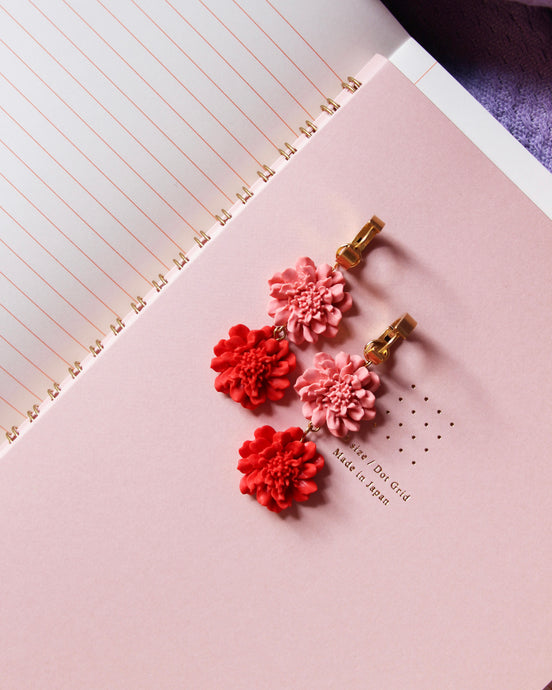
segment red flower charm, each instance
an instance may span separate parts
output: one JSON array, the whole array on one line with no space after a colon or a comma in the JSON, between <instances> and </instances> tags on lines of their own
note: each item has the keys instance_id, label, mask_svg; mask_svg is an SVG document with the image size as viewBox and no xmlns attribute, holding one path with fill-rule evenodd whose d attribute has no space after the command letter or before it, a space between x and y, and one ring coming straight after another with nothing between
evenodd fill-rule
<instances>
[{"instance_id":1,"label":"red flower charm","mask_svg":"<svg viewBox=\"0 0 552 690\"><path fill-rule=\"evenodd\" d=\"M255 440L244 442L239 452L241 457L238 464L238 470L244 474L240 482L240 489L243 494L254 495L259 503L274 512L279 512L291 506L293 501L304 502L318 488L313 478L324 465L324 458L317 452L315 443L311 441L302 441L303 431L297 426L277 433L271 426L264 426L255 430Z\"/></svg>"},{"instance_id":2,"label":"red flower charm","mask_svg":"<svg viewBox=\"0 0 552 690\"><path fill-rule=\"evenodd\" d=\"M229 330L229 339L221 339L214 349L215 356L211 362L211 368L220 373L215 380L215 390L226 394L246 408L253 409L268 400L275 401L282 398L286 389L291 385L288 376L295 368L296 360L295 354L289 351L289 344L287 340L276 340L273 336L273 327L266 326L258 330L251 330L240 323Z\"/></svg>"}]
</instances>

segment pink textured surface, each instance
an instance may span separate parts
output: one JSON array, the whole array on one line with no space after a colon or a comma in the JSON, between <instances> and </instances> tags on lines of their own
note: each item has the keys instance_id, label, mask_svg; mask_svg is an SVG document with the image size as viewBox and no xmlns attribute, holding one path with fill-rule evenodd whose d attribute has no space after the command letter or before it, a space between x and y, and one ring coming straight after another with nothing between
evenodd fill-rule
<instances>
[{"instance_id":1,"label":"pink textured surface","mask_svg":"<svg viewBox=\"0 0 552 690\"><path fill-rule=\"evenodd\" d=\"M552 563L549 427L552 362L549 353L551 223L393 68L385 63L373 77L166 289L10 451L0 464L1 615L0 660L2 688L54 690L222 688L455 688L516 690L543 687L550 678ZM212 390L211 349L225 324L262 321L267 275L304 252L325 261L375 212L386 221L385 231L359 271L346 275L356 302L330 352L357 352L407 309L418 321L416 332L379 371L383 381L375 427L367 425L346 443L321 434L316 443L327 462L315 496L283 517L270 513L239 492L238 447L263 422L282 429L301 424L300 403L292 390L272 412L255 416ZM300 370L311 361L312 347L299 350Z\"/></svg>"}]
</instances>

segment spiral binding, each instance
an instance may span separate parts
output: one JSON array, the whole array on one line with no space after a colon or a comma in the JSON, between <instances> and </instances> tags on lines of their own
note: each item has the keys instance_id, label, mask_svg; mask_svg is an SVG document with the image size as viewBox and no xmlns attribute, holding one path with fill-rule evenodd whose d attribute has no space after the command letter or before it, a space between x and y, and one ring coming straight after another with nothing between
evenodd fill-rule
<instances>
[{"instance_id":1,"label":"spiral binding","mask_svg":"<svg viewBox=\"0 0 552 690\"><path fill-rule=\"evenodd\" d=\"M39 413L39 406L36 404L34 404L31 410L27 411L27 418L28 416L30 422L34 421L38 415Z\"/></svg>"},{"instance_id":2,"label":"spiral binding","mask_svg":"<svg viewBox=\"0 0 552 690\"><path fill-rule=\"evenodd\" d=\"M82 371L82 366L80 362L79 361L75 361L73 367L69 366L68 370L72 379L76 378Z\"/></svg>"},{"instance_id":3,"label":"spiral binding","mask_svg":"<svg viewBox=\"0 0 552 690\"><path fill-rule=\"evenodd\" d=\"M180 271L189 260L187 256L182 252L179 252L180 261L179 262L178 258L173 259L173 261Z\"/></svg>"},{"instance_id":4,"label":"spiral binding","mask_svg":"<svg viewBox=\"0 0 552 690\"><path fill-rule=\"evenodd\" d=\"M236 194L237 198L244 204L253 196L253 192L250 191L247 187L243 186L242 189L244 191L245 195L244 197L240 192Z\"/></svg>"},{"instance_id":5,"label":"spiral binding","mask_svg":"<svg viewBox=\"0 0 552 690\"><path fill-rule=\"evenodd\" d=\"M297 152L297 148L285 141L283 148L278 148L278 154L287 161ZM299 127L299 132L308 139L314 135L318 128L312 121L306 120L305 125ZM340 108L339 104L331 98L327 98L325 103L320 106L321 110L331 116ZM353 93L360 88L361 82L350 76L341 85L343 89ZM277 172L267 165L262 165L262 169L257 171L258 177L267 183ZM244 206L255 194L245 186L235 195ZM182 250L172 261L180 271L190 260ZM156 291L160 292L168 282L164 275L160 273L151 282ZM213 216L222 227L233 217L227 210L221 209L220 213ZM148 303L141 297L137 296L135 301L130 304L132 310L138 315ZM93 357L97 357L104 349L104 344L98 339L88 348ZM53 382L52 387L47 389L48 398L53 401L60 395L61 387L58 383ZM114 324L110 324L110 329L115 337L125 328L125 324L119 316ZM5 434L9 444L13 443L19 436L19 428L14 425ZM68 369L71 378L75 379L83 370L81 363L76 361ZM200 230L200 237L193 237L200 249L212 238L206 233ZM31 423L38 417L40 410L36 403L25 415Z\"/></svg>"},{"instance_id":6,"label":"spiral binding","mask_svg":"<svg viewBox=\"0 0 552 690\"><path fill-rule=\"evenodd\" d=\"M61 388L59 384L54 382L53 385L53 389L48 389L47 392L51 400L53 400L58 397L61 391Z\"/></svg>"},{"instance_id":7,"label":"spiral binding","mask_svg":"<svg viewBox=\"0 0 552 690\"><path fill-rule=\"evenodd\" d=\"M104 347L102 343L99 339L96 339L95 344L96 345L93 345L89 346L89 350L94 357L95 357L102 351Z\"/></svg>"},{"instance_id":8,"label":"spiral binding","mask_svg":"<svg viewBox=\"0 0 552 690\"><path fill-rule=\"evenodd\" d=\"M163 275L163 274L159 273L158 276L160 282L159 283L155 280L151 281L157 292L160 292L162 288L166 285L168 281L166 279Z\"/></svg>"}]
</instances>

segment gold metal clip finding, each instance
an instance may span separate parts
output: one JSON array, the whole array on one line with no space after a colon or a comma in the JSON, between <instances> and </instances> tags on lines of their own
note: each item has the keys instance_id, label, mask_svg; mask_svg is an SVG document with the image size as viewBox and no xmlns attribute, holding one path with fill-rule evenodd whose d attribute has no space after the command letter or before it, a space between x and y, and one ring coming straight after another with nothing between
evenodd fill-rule
<instances>
[{"instance_id":1,"label":"gold metal clip finding","mask_svg":"<svg viewBox=\"0 0 552 690\"><path fill-rule=\"evenodd\" d=\"M406 312L405 314L391 324L380 337L370 342L365 346L363 354L367 364L379 364L388 359L391 353L392 347L409 336L417 325L416 320Z\"/></svg>"},{"instance_id":2,"label":"gold metal clip finding","mask_svg":"<svg viewBox=\"0 0 552 690\"><path fill-rule=\"evenodd\" d=\"M352 268L358 265L362 258L362 253L370 243L384 227L385 223L376 216L373 216L369 222L365 224L355 237L352 242L343 246L339 247L336 253L336 261L338 265L346 269Z\"/></svg>"}]
</instances>

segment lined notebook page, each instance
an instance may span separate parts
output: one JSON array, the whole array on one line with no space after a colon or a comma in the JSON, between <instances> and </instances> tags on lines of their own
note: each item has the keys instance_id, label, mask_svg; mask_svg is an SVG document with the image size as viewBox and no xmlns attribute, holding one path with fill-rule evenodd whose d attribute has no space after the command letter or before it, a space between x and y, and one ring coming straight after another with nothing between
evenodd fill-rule
<instances>
[{"instance_id":1,"label":"lined notebook page","mask_svg":"<svg viewBox=\"0 0 552 690\"><path fill-rule=\"evenodd\" d=\"M318 115L321 103L341 91L341 81L357 71L374 52L390 53L406 36L378 2L296 2L282 0L4 0L0 4L1 97L0 153L0 427L4 432L23 421L27 411L46 397L46 391L68 376L68 368L89 355L89 346L104 337L129 312L131 303L152 289L152 283L216 223L216 216L236 203L236 193L259 179L257 171L277 158L279 148L301 136L299 127Z\"/></svg>"}]
</instances>

